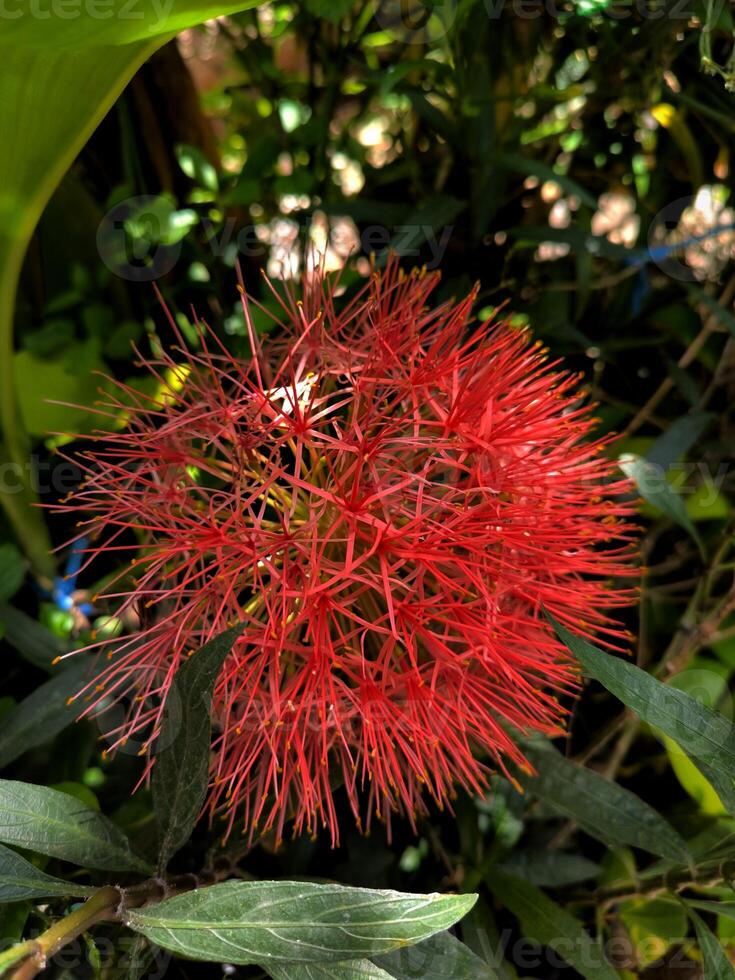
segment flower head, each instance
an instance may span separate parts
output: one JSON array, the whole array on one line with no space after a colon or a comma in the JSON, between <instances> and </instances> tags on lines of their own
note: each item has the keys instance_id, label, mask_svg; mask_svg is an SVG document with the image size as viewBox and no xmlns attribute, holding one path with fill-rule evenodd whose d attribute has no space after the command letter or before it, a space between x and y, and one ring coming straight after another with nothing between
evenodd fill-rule
<instances>
[{"instance_id":1,"label":"flower head","mask_svg":"<svg viewBox=\"0 0 735 980\"><path fill-rule=\"evenodd\" d=\"M594 420L581 402L578 378L547 365L543 349L509 324L471 323L472 294L456 305L428 306L438 276L400 273L394 261L342 307L329 278L319 273L304 282L300 301L287 293L276 318L277 336L260 347L243 297L253 357L239 361L205 329L196 354L181 346L147 363L165 392L150 397L128 390L110 400L109 411L126 413L126 429L100 433L81 459L86 479L69 507L85 512L80 532L95 539L88 558L137 542L137 557L105 590L111 602L145 612L136 635L103 641L110 662L87 710L120 697L132 686L136 697L110 739L115 744L142 731L155 737L163 700L183 659L234 622L246 624L215 685L210 807L248 830L281 830L292 817L297 832L325 825L338 837L334 792L342 784L357 820L421 812L430 798L444 806L457 786L480 793L491 768L525 763L511 730L558 733L565 717L558 695L575 690L576 668L543 619L543 607L577 633L620 635L607 610L629 600L629 590L613 590L612 579L631 574L628 484L618 478L593 434Z\"/></svg>"}]
</instances>

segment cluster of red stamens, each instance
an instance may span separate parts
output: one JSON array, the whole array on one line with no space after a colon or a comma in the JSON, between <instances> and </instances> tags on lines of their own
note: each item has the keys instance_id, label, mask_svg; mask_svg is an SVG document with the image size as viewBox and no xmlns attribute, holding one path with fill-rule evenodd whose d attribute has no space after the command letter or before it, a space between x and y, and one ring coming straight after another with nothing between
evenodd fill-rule
<instances>
[{"instance_id":1,"label":"cluster of red stamens","mask_svg":"<svg viewBox=\"0 0 735 980\"><path fill-rule=\"evenodd\" d=\"M557 697L576 688L575 665L543 620L543 607L575 632L619 634L607 611L630 599L612 580L631 574L628 483L619 479L592 433L595 421L580 401L579 378L553 370L524 330L471 322L472 294L457 305L428 306L436 275L402 275L393 263L342 306L330 279L318 273L304 283L301 299L273 290L281 305L273 339L261 350L243 297L253 357L238 361L204 328L195 354L181 346L147 364L162 390L150 397L125 387L104 410L127 419L126 429L100 432L79 459L86 477L68 508L85 512L80 532L94 540L88 558L137 547L134 562L105 586L104 596L120 614L135 608L142 616L138 633L100 642L110 660L86 710L96 710L136 693L109 743L136 737L155 740L166 693L182 660L232 623L246 624L216 682L210 806L252 832L274 829L279 837L291 817L297 833L324 825L338 838L334 796L342 785L356 818L422 812L428 798L444 806L456 785L481 793L489 768L525 762L511 730L557 733L565 715Z\"/></svg>"}]
</instances>

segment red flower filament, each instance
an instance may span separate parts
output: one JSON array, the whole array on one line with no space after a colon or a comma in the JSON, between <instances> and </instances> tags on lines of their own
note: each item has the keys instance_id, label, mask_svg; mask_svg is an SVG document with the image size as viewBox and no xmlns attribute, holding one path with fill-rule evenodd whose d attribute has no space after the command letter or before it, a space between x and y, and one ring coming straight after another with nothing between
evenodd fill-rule
<instances>
[{"instance_id":1,"label":"red flower filament","mask_svg":"<svg viewBox=\"0 0 735 980\"><path fill-rule=\"evenodd\" d=\"M302 300L282 299L277 338L261 350L252 332L248 300L242 298L254 356L238 361L205 329L197 354L179 348L147 364L167 390L163 399L128 390L108 400L111 414L127 413L125 431L99 432L81 460L86 479L69 507L84 510L81 533L94 536L89 558L130 547L130 532L138 538L138 558L106 587L106 597L119 608L145 611L137 634L102 642L110 661L85 710L113 704L132 685L137 696L108 741L115 746L143 731L155 737L166 693L181 661L231 624L246 624L215 685L210 807L249 832L281 831L292 817L296 834L325 826L339 839L334 795L342 785L360 827L398 810L413 819L431 800L446 806L457 787L482 793L489 770L525 761L508 728L552 734L562 731L565 713L558 696L576 688L576 669L543 618L543 607L577 633L621 635L606 611L630 601L630 589L614 588L613 579L632 575L629 484L616 476L572 375L555 370L524 330L471 322L472 295L457 305L428 306L436 275L401 275L394 262L339 311L334 288L320 273L304 283Z\"/></svg>"}]
</instances>

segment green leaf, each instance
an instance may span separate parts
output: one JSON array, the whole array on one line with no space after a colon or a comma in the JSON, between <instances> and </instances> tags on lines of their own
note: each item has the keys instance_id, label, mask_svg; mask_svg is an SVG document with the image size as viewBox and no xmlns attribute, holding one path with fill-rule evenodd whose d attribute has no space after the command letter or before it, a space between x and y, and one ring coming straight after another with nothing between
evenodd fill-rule
<instances>
[{"instance_id":1,"label":"green leaf","mask_svg":"<svg viewBox=\"0 0 735 980\"><path fill-rule=\"evenodd\" d=\"M721 902L693 899L688 898L686 902L688 908L694 908L728 918L735 921L735 902Z\"/></svg>"},{"instance_id":2,"label":"green leaf","mask_svg":"<svg viewBox=\"0 0 735 980\"><path fill-rule=\"evenodd\" d=\"M702 542L688 513L683 499L668 483L664 468L632 453L620 455L619 462L620 467L627 476L634 481L641 495L646 501L659 510L671 520L688 532L701 550Z\"/></svg>"},{"instance_id":3,"label":"green leaf","mask_svg":"<svg viewBox=\"0 0 735 980\"><path fill-rule=\"evenodd\" d=\"M476 903L475 895L414 895L333 885L282 881L232 882L220 884L182 895L128 915L127 924L155 943L179 955L199 960L222 961L242 965L256 964L266 968L271 961L319 963L334 962L371 957L426 938L453 925Z\"/></svg>"},{"instance_id":4,"label":"green leaf","mask_svg":"<svg viewBox=\"0 0 735 980\"><path fill-rule=\"evenodd\" d=\"M32 694L16 706L0 723L0 768L6 766L27 751L51 740L76 720L80 709L68 703L69 698L77 694L87 680L91 678L89 660L82 654L34 690Z\"/></svg>"},{"instance_id":5,"label":"green leaf","mask_svg":"<svg viewBox=\"0 0 735 980\"><path fill-rule=\"evenodd\" d=\"M0 841L83 866L113 871L132 870L148 873L151 868L131 851L129 842L120 830L101 814L68 795L43 786L8 780L0 780Z\"/></svg>"},{"instance_id":6,"label":"green leaf","mask_svg":"<svg viewBox=\"0 0 735 980\"><path fill-rule=\"evenodd\" d=\"M687 922L684 910L679 901L666 897L660 897L649 900L638 899L624 902L619 906L618 915L626 928L630 938L636 949L636 959L641 967L645 967L664 956L671 946L682 941L687 931Z\"/></svg>"},{"instance_id":7,"label":"green leaf","mask_svg":"<svg viewBox=\"0 0 735 980\"><path fill-rule=\"evenodd\" d=\"M731 815L735 815L735 779L732 772L727 772L703 762L699 759L691 760L717 795L725 810ZM704 812L711 812L715 809L710 807ZM710 803L709 798L705 797Z\"/></svg>"},{"instance_id":8,"label":"green leaf","mask_svg":"<svg viewBox=\"0 0 735 980\"><path fill-rule=\"evenodd\" d=\"M20 587L25 576L25 563L22 555L16 546L10 543L0 544L0 601L10 600Z\"/></svg>"},{"instance_id":9,"label":"green leaf","mask_svg":"<svg viewBox=\"0 0 735 980\"><path fill-rule=\"evenodd\" d=\"M3 15L0 36L0 131L11 150L0 155L0 388L5 396L0 402L0 426L3 430L7 460L23 468L27 455L27 439L19 419L14 374L16 364L13 355L13 307L23 259L35 227L51 195L85 143L145 59L178 32L209 19L256 5L254 0L231 0L219 3L196 0L111 0L101 3L80 3L72 10L46 9L41 17L29 4L14 4ZM53 574L47 531L41 513L31 506L36 495L27 476L12 507L5 507L37 573Z\"/></svg>"},{"instance_id":10,"label":"green leaf","mask_svg":"<svg viewBox=\"0 0 735 980\"><path fill-rule=\"evenodd\" d=\"M20 855L10 849L0 845L0 902L5 903L25 899L58 896L86 896L97 890L92 887L64 881L41 871Z\"/></svg>"},{"instance_id":11,"label":"green leaf","mask_svg":"<svg viewBox=\"0 0 735 980\"><path fill-rule=\"evenodd\" d=\"M179 165L184 173L200 187L216 193L220 187L216 169L198 148L185 144L181 144L176 147L175 151Z\"/></svg>"},{"instance_id":12,"label":"green leaf","mask_svg":"<svg viewBox=\"0 0 735 980\"><path fill-rule=\"evenodd\" d=\"M304 5L307 11L314 16L326 19L333 23L337 23L351 10L354 5L354 0L304 0Z\"/></svg>"},{"instance_id":13,"label":"green leaf","mask_svg":"<svg viewBox=\"0 0 735 980\"><path fill-rule=\"evenodd\" d=\"M600 871L600 866L581 855L541 849L528 849L514 852L497 865L501 870L538 886L559 887L595 878Z\"/></svg>"},{"instance_id":14,"label":"green leaf","mask_svg":"<svg viewBox=\"0 0 735 980\"><path fill-rule=\"evenodd\" d=\"M152 782L153 799L160 839L159 862L164 868L172 855L188 840L204 801L208 784L211 728L211 705L214 686L222 666L235 641L245 628L243 623L216 636L178 669L167 696L159 742L164 747L156 754Z\"/></svg>"},{"instance_id":15,"label":"green leaf","mask_svg":"<svg viewBox=\"0 0 735 980\"><path fill-rule=\"evenodd\" d=\"M497 980L498 974L486 963L463 943L447 932L442 932L418 944L401 948L381 956L373 957L374 962L398 980L444 980L448 978L455 980Z\"/></svg>"},{"instance_id":16,"label":"green leaf","mask_svg":"<svg viewBox=\"0 0 735 980\"><path fill-rule=\"evenodd\" d=\"M535 886L494 869L488 883L495 895L519 920L526 936L545 946L552 948L582 975L587 980L619 980L618 975L606 959L601 945L590 937L576 918L556 904Z\"/></svg>"},{"instance_id":17,"label":"green leaf","mask_svg":"<svg viewBox=\"0 0 735 980\"><path fill-rule=\"evenodd\" d=\"M268 971L273 980L394 980L396 974L391 974L381 969L369 960L319 964L298 963L282 964L272 964L268 966Z\"/></svg>"},{"instance_id":18,"label":"green leaf","mask_svg":"<svg viewBox=\"0 0 735 980\"><path fill-rule=\"evenodd\" d=\"M688 754L707 765L735 773L735 728L725 716L700 703L685 692L657 680L639 668L609 653L605 653L567 630L546 613L556 633L580 662L586 673L596 679L644 720L675 740Z\"/></svg>"},{"instance_id":19,"label":"green leaf","mask_svg":"<svg viewBox=\"0 0 735 980\"><path fill-rule=\"evenodd\" d=\"M692 411L674 421L670 427L660 436L656 439L650 449L646 454L646 460L653 465L666 468L681 460L698 441L715 416L711 413L699 411Z\"/></svg>"},{"instance_id":20,"label":"green leaf","mask_svg":"<svg viewBox=\"0 0 735 980\"><path fill-rule=\"evenodd\" d=\"M586 832L608 844L624 844L638 847L660 856L684 863L690 858L684 841L670 825L650 806L630 791L567 759L549 745L532 740L523 747L527 756L539 774L535 776L521 774L519 778L524 788L578 823Z\"/></svg>"},{"instance_id":21,"label":"green leaf","mask_svg":"<svg viewBox=\"0 0 735 980\"><path fill-rule=\"evenodd\" d=\"M686 909L694 925L700 950L702 954L704 971L703 976L705 980L735 980L735 968L728 958L719 941L698 915L691 910Z\"/></svg>"}]
</instances>

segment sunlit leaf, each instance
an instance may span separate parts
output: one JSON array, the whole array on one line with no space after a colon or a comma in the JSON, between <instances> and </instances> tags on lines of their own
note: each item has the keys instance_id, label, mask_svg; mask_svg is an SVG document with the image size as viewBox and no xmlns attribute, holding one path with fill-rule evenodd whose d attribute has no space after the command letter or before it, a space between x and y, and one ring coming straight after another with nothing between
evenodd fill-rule
<instances>
[{"instance_id":1,"label":"sunlit leaf","mask_svg":"<svg viewBox=\"0 0 735 980\"><path fill-rule=\"evenodd\" d=\"M179 955L200 960L223 961L241 965L256 964L266 967L270 961L320 963L371 957L422 940L455 924L476 902L475 895L414 895L333 885L281 881L233 882L210 886L128 914L128 924L151 941Z\"/></svg>"}]
</instances>

